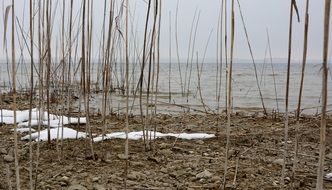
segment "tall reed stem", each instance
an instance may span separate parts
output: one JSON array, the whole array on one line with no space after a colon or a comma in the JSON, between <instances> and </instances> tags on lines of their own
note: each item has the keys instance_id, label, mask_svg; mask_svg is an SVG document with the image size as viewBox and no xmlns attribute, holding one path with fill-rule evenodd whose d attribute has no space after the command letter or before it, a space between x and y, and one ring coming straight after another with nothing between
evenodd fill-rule
<instances>
[{"instance_id":1,"label":"tall reed stem","mask_svg":"<svg viewBox=\"0 0 332 190\"><path fill-rule=\"evenodd\" d=\"M323 50L323 54L322 75L322 106L321 113L322 111L321 118L320 140L319 157L317 173L317 179L316 190L321 190L323 189L323 185L324 163L325 158L326 142L326 123L327 107L328 85L328 62L329 42L330 20L331 4L331 0L325 0L325 4L324 25L324 29Z\"/></svg>"},{"instance_id":2,"label":"tall reed stem","mask_svg":"<svg viewBox=\"0 0 332 190\"><path fill-rule=\"evenodd\" d=\"M18 157L19 157L18 153L18 149L17 130L17 118L16 120L17 114L17 105L16 100L17 96L16 91L16 71L15 48L15 0L12 0L12 27L11 40L11 44L12 50L11 48L12 58L12 87L13 99L14 119L14 158L15 166L16 182L16 186L17 190L20 190L21 188L20 180L19 163Z\"/></svg>"},{"instance_id":3,"label":"tall reed stem","mask_svg":"<svg viewBox=\"0 0 332 190\"><path fill-rule=\"evenodd\" d=\"M234 1L236 0L232 0L231 22L231 43L230 62L228 74L228 96L227 102L228 100L227 115L227 125L226 132L227 138L226 142L225 159L224 173L223 184L223 189L227 188L226 187L226 179L228 167L228 163L229 149L230 139L231 115L232 95L232 76L233 62L234 48L235 28L235 20L234 5Z\"/></svg>"},{"instance_id":4,"label":"tall reed stem","mask_svg":"<svg viewBox=\"0 0 332 190\"><path fill-rule=\"evenodd\" d=\"M292 183L295 179L295 174L297 165L298 155L299 139L299 135L300 115L303 87L304 82L305 68L307 60L308 40L309 19L309 1L311 0L307 0L306 3L305 21L304 28L304 42L303 49L302 68L301 75L300 88L299 92L297 109L296 114L296 120L295 139L295 152L293 164L292 177Z\"/></svg>"}]
</instances>

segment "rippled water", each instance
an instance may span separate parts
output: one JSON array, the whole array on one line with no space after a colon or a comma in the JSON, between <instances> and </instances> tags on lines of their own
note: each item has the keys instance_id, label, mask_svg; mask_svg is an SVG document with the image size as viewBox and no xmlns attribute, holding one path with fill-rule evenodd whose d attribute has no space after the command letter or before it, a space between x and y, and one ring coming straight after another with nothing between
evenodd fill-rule
<instances>
[{"instance_id":1,"label":"rippled water","mask_svg":"<svg viewBox=\"0 0 332 190\"><path fill-rule=\"evenodd\" d=\"M223 66L222 80L220 86L220 103L218 103L217 98L218 93L216 83L217 68L216 64L210 63L205 63L202 68L200 83L202 95L201 97L198 89L199 83L196 64L193 65L191 75L188 66L187 79L191 76L189 90L189 94L182 95L180 74L177 63L172 63L171 76L169 79L169 63L162 63L160 66L157 107L159 112L166 112L168 113L188 111L187 106L192 111L205 111L216 112L219 104L221 109L225 109L225 74L225 66ZM262 105L256 81L253 64L251 63L235 63L233 69L233 107L237 110L242 110L257 111L262 110ZM265 106L269 111L274 110L284 111L285 103L286 77L287 64L283 63L273 63L274 73L273 75L271 64L258 63L257 67L259 82L261 88ZM322 78L321 80L320 64L308 63L306 69L302 102L303 113L313 114L320 112L321 88ZM298 96L300 84L301 68L301 64L293 63L291 69L290 88L289 101L290 111L294 111L297 106ZM17 75L18 87L23 88L28 86L29 77L28 70L29 64L23 65L22 63L18 68ZM118 93L113 93L109 102L112 106L113 111L124 111L125 100L124 96ZM3 91L9 89L9 84L6 64L2 63L0 68L1 72L0 79L0 84ZM91 108L100 111L102 94L92 94L91 103ZM188 92L188 88L189 80L185 80L186 72L186 63L181 64L182 74L182 84L186 81L186 85L185 92ZM135 70L135 74L131 76L131 89L137 86L137 82L139 77L139 72ZM138 97L133 101L133 95L130 96L130 105L134 105L133 112L138 114ZM114 86L121 85L123 76L122 74L113 75ZM331 110L332 106L330 102L332 95L332 88L328 88L328 109ZM98 75L97 71L97 65L95 64L93 69L92 76L94 83ZM171 85L171 100L169 103L169 81ZM331 87L332 78L330 74L329 79L329 87ZM122 69L119 65L116 72L119 73ZM79 74L75 77L77 82L79 81ZM205 110L204 108L202 102L205 104Z\"/></svg>"}]
</instances>

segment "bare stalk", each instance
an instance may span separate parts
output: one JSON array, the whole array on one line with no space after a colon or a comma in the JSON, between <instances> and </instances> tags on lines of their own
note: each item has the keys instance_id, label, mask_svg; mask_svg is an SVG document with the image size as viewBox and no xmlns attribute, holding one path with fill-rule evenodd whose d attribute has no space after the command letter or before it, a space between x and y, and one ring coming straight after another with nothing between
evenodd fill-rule
<instances>
[{"instance_id":1,"label":"bare stalk","mask_svg":"<svg viewBox=\"0 0 332 190\"><path fill-rule=\"evenodd\" d=\"M234 48L235 28L235 20L234 5L234 1L236 0L232 0L232 4L231 23L231 47L230 62L228 74L228 99L227 118L227 126L226 131L227 138L226 142L225 159L225 163L223 183L223 189L227 188L226 187L226 179L228 167L228 159L229 149L230 139L231 115L232 95L232 76L233 58Z\"/></svg>"},{"instance_id":2,"label":"bare stalk","mask_svg":"<svg viewBox=\"0 0 332 190\"><path fill-rule=\"evenodd\" d=\"M126 135L125 150L125 156L126 160L125 169L125 189L127 189L127 179L128 171L129 159L128 161L129 155L129 143L128 139L129 127L129 54L128 47L129 43L128 32L128 21L129 13L128 15L129 9L129 7L128 0L126 0L126 9L125 16L126 14L125 27L125 58L126 62L125 75L126 85L125 83L126 89L126 124L125 131Z\"/></svg>"},{"instance_id":3,"label":"bare stalk","mask_svg":"<svg viewBox=\"0 0 332 190\"><path fill-rule=\"evenodd\" d=\"M286 86L285 105L285 118L284 140L284 150L283 159L284 161L282 166L281 185L281 189L284 189L285 183L286 170L287 152L288 139L289 121L288 113L289 101L289 95L290 75L291 60L292 46L292 39L293 19L293 12L295 4L295 0L291 0L290 9L289 31L288 52L288 57L287 76Z\"/></svg>"},{"instance_id":4,"label":"bare stalk","mask_svg":"<svg viewBox=\"0 0 332 190\"><path fill-rule=\"evenodd\" d=\"M19 190L21 189L20 180L19 163L18 158L19 157L18 153L18 149L17 130L17 119L16 121L17 114L16 109L17 111L16 97L17 99L16 84L16 71L15 48L15 0L12 0L12 27L11 40L11 44L12 50L11 48L12 58L12 85L13 100L14 120L14 154L15 166L16 182L16 186L17 190Z\"/></svg>"},{"instance_id":5,"label":"bare stalk","mask_svg":"<svg viewBox=\"0 0 332 190\"><path fill-rule=\"evenodd\" d=\"M261 101L263 109L265 115L267 115L266 109L264 103L264 101L261 89L259 82L257 70L257 68L253 53L250 41L249 42L249 37L247 29L243 16L241 6L239 0L237 0L238 5L240 13L241 19L245 33L246 38L248 47L250 52L251 57L254 68L254 71L256 80L257 88L258 88Z\"/></svg>"},{"instance_id":6,"label":"bare stalk","mask_svg":"<svg viewBox=\"0 0 332 190\"><path fill-rule=\"evenodd\" d=\"M326 123L327 107L328 85L328 63L329 38L330 22L331 0L325 0L325 4L324 25L324 29L323 50L323 55L322 74L323 72L322 79L322 108L320 136L320 142L319 157L317 173L317 177L316 190L323 190L323 185L324 163L325 158L326 142Z\"/></svg>"},{"instance_id":7,"label":"bare stalk","mask_svg":"<svg viewBox=\"0 0 332 190\"><path fill-rule=\"evenodd\" d=\"M28 126L29 126L29 171L29 181L30 189L32 190L33 188L33 172L32 174L33 168L33 164L32 166L33 160L33 155L31 135L32 131L31 125L32 111L33 98L34 80L34 75L33 77L34 70L33 66L34 66L34 59L33 55L34 51L33 42L33 34L34 36L33 27L33 4L32 0L30 0L30 21L29 19L30 23L30 89L29 116Z\"/></svg>"},{"instance_id":8,"label":"bare stalk","mask_svg":"<svg viewBox=\"0 0 332 190\"><path fill-rule=\"evenodd\" d=\"M144 34L143 49L142 62L142 66L139 81L139 85L140 95L139 99L140 103L140 110L142 122L143 124L143 115L142 100L143 82L144 74L144 70L146 62L146 54L147 36L147 30L149 19L151 4L151 0L149 0L147 13L146 17L145 28ZM146 148L146 137L143 132L143 136L145 148ZM143 131L146 131L145 130L145 123L143 126Z\"/></svg>"},{"instance_id":9,"label":"bare stalk","mask_svg":"<svg viewBox=\"0 0 332 190\"><path fill-rule=\"evenodd\" d=\"M169 103L171 103L171 79L172 63L172 39L171 35L172 31L171 26L171 12L169 12Z\"/></svg>"},{"instance_id":10,"label":"bare stalk","mask_svg":"<svg viewBox=\"0 0 332 190\"><path fill-rule=\"evenodd\" d=\"M297 164L298 157L299 135L300 115L301 105L302 96L304 80L305 68L307 60L308 40L309 19L309 1L311 0L307 0L306 3L305 23L304 26L304 40L303 51L302 66L301 77L299 94L298 99L298 103L296 115L296 120L295 139L295 152L293 164L292 177L292 183L295 179L295 175Z\"/></svg>"},{"instance_id":11,"label":"bare stalk","mask_svg":"<svg viewBox=\"0 0 332 190\"><path fill-rule=\"evenodd\" d=\"M271 46L269 34L268 29L267 31L268 45L270 60L272 72L274 85L275 96L277 111L277 113L279 113L279 109L278 96L276 85L275 73L273 64L272 55Z\"/></svg>"},{"instance_id":12,"label":"bare stalk","mask_svg":"<svg viewBox=\"0 0 332 190\"><path fill-rule=\"evenodd\" d=\"M176 12L175 21L175 37L176 45L177 59L179 72L180 80L181 90L183 97L184 95L184 89L185 91L183 84L182 73L180 59L179 51L178 38L178 14L179 0L177 2Z\"/></svg>"}]
</instances>

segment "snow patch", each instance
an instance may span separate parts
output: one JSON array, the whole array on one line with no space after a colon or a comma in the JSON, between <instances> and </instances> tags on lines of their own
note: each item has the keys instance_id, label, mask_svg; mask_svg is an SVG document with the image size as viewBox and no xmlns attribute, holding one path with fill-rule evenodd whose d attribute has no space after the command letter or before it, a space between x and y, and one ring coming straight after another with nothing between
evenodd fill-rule
<instances>
[{"instance_id":1,"label":"snow patch","mask_svg":"<svg viewBox=\"0 0 332 190\"><path fill-rule=\"evenodd\" d=\"M212 138L216 136L214 134L200 133L190 133L192 134L184 133L167 133L165 134L158 132L155 133L154 131L148 131L148 138L154 139L155 136L155 138L168 137L176 137L176 138L189 140L196 139L203 139ZM113 133L107 134L104 136L104 140L117 138L124 139L126 138L126 136L125 132L115 132ZM143 138L143 131L139 131L135 132L129 132L128 135L128 139L134 140L138 140ZM102 135L99 136L94 138L94 142L97 142L102 141Z\"/></svg>"},{"instance_id":2,"label":"snow patch","mask_svg":"<svg viewBox=\"0 0 332 190\"><path fill-rule=\"evenodd\" d=\"M79 138L84 138L86 137L85 133L76 131L76 130L70 128L64 127L58 127L60 128L56 128L50 129L50 134L51 140L57 139L59 137L60 140L62 136L62 128L63 130L63 139L76 139L76 137ZM32 133L31 136L31 140L40 141L47 141L48 139L48 133L47 129L46 129L39 132ZM29 135L27 135L23 137L22 136L21 140L29 140ZM40 135L38 139L38 134ZM58 134L59 131L59 136Z\"/></svg>"},{"instance_id":3,"label":"snow patch","mask_svg":"<svg viewBox=\"0 0 332 190\"><path fill-rule=\"evenodd\" d=\"M59 116L51 114L49 114L50 122L50 127L56 128L57 127L68 124L86 124L86 119L85 117L79 118L73 117ZM38 125L40 121L42 125L44 125L48 126L48 112L44 111L44 112L40 114L40 113L39 109L35 108L31 110L31 126L38 126ZM17 122L19 127L28 127L29 114L29 110L25 110L21 111L17 110L19 111L16 111L16 124ZM0 123L9 124L14 124L14 112L13 110L9 110L1 109L0 112ZM39 117L41 114L41 118L39 118Z\"/></svg>"}]
</instances>

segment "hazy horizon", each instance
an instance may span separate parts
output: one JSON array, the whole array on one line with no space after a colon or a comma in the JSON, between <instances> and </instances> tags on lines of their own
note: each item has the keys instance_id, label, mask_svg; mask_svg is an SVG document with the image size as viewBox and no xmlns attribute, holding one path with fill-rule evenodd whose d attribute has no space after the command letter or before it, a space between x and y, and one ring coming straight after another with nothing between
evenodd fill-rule
<instances>
[{"instance_id":1,"label":"hazy horizon","mask_svg":"<svg viewBox=\"0 0 332 190\"><path fill-rule=\"evenodd\" d=\"M264 59L266 51L267 41L267 30L269 31L271 44L272 54L273 58L283 59L287 58L289 15L289 10L290 0L273 0L269 1L257 0L240 1L255 59L260 60ZM204 55L205 47L207 47L206 60L216 60L217 44L217 32L220 4L222 0L209 0L208 2L199 0L179 0L178 23L179 56L181 60L186 60L188 56L189 37L192 20L200 14L198 25L197 35L194 52L197 52L201 61ZM310 18L308 60L314 60L318 61L322 60L323 24L323 0L317 0L310 3ZM171 0L167 1L162 1L162 11L161 42L160 46L161 54L161 60L165 61L169 59L169 40L170 35L169 30L171 29L171 50L172 60L177 60L176 46L175 41L175 20L177 0ZM144 24L147 7L146 1L140 0L130 1L130 21L131 23L130 32L138 47L141 48L144 34ZM23 49L23 56L28 59L28 53L26 45L22 41L21 32L18 27L23 27L23 32L27 37L29 30L29 5L27 0L22 3L16 3L16 36L21 42L16 41L16 52L17 58L20 54L20 44ZM235 17L236 29L234 58L239 59L250 60L250 54L247 45L237 3L236 2L235 9L236 13ZM305 1L297 1L300 15L301 23L296 22L296 15L294 18L293 41L293 51L292 60L302 60L303 32L303 25L305 6ZM98 58L99 47L101 39L101 35L104 1L100 0L94 2L93 16L94 20L93 29L93 54L94 60ZM62 1L52 1L54 10L52 14L54 18L52 37L52 42L53 51L55 52L56 47L60 48L60 34L62 5ZM6 6L10 5L11 0L2 0L0 20L4 25L4 10ZM68 28L69 1L66 1L66 13L65 17L66 31L67 36ZM75 1L73 15L79 15L80 5L80 1ZM7 29L7 40L9 40L11 32L11 16L10 14ZM0 43L4 45L3 34L4 27L0 27ZM5 52L3 48L0 52L0 59L5 60ZM78 21L76 18L74 25L73 32L77 30ZM35 28L35 40L37 40L37 28ZM228 22L228 29L230 29L230 20ZM228 11L228 21L231 16ZM169 25L171 19L171 27L170 29ZM122 1L115 1L118 4ZM37 27L37 21L34 26ZM230 6L229 0L227 5Z\"/></svg>"}]
</instances>

